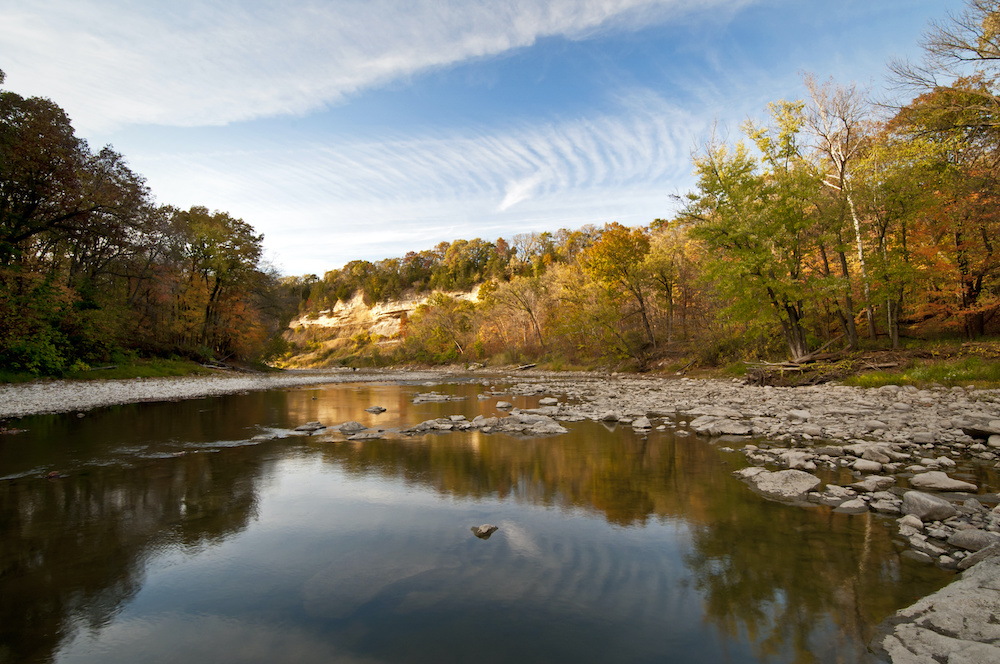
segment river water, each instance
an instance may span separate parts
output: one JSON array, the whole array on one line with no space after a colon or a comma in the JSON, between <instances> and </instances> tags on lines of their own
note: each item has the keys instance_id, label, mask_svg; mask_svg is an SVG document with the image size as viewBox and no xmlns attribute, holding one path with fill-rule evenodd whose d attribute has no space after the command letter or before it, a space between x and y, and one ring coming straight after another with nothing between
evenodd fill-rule
<instances>
[{"instance_id":1,"label":"river water","mask_svg":"<svg viewBox=\"0 0 1000 664\"><path fill-rule=\"evenodd\" d=\"M479 400L480 384L418 385L401 383L326 386L155 404L132 404L76 414L28 417L11 423L28 431L0 436L0 662L521 662L875 662L866 649L877 624L896 610L944 585L952 575L901 557L891 521L873 514L842 515L820 507L804 509L767 502L730 475L744 458L704 439L653 430L648 436L594 422L567 423L570 433L545 439L455 432L408 437L392 430L445 415L494 415L497 396ZM388 439L353 443L336 434L297 436L255 443L249 439L262 432L283 433L310 419L335 424L350 420L389 430ZM413 395L433 389L466 399L414 405ZM486 522L500 527L488 540L477 539L469 529ZM523 408L536 406L538 398L502 397ZM363 411L374 404L388 409L378 416Z\"/></svg>"}]
</instances>

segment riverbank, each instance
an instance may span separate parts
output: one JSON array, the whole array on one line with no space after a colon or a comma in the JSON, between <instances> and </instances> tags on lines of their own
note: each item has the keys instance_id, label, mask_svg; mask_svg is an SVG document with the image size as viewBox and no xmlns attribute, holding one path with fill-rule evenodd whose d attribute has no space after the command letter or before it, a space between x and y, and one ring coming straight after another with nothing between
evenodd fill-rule
<instances>
[{"instance_id":1,"label":"riverbank","mask_svg":"<svg viewBox=\"0 0 1000 664\"><path fill-rule=\"evenodd\" d=\"M83 412L100 407L141 402L169 401L318 384L374 381L383 380L439 380L442 374L438 372L411 371L359 372L348 370L298 370L278 373L254 374L227 372L206 376L96 380L46 380L0 385L0 420L47 413Z\"/></svg>"}]
</instances>

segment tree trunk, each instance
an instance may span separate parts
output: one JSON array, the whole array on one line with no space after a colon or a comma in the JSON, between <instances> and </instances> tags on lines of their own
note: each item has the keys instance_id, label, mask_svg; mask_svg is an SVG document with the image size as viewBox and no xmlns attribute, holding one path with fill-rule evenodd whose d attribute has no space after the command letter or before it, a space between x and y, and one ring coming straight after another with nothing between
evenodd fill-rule
<instances>
[{"instance_id":1,"label":"tree trunk","mask_svg":"<svg viewBox=\"0 0 1000 664\"><path fill-rule=\"evenodd\" d=\"M863 243L860 226L860 221L857 215L852 195L847 191L846 197L851 215L855 234L856 246L863 289L865 297L865 307L869 333L870 338L877 339L877 331L874 314L874 310L871 300L870 289L866 265L863 248Z\"/></svg>"}]
</instances>

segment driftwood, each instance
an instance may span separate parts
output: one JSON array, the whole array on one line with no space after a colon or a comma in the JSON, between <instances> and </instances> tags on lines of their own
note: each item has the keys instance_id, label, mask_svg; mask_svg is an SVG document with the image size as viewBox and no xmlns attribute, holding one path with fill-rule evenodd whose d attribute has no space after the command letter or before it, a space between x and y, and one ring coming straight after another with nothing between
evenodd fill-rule
<instances>
[{"instance_id":1,"label":"driftwood","mask_svg":"<svg viewBox=\"0 0 1000 664\"><path fill-rule=\"evenodd\" d=\"M827 348L842 338L843 338L843 335L839 335L832 339L818 349L798 358L793 358L793 363L798 364L806 363L820 359L820 354ZM835 353L830 355L842 356L842 353ZM824 359L834 359L831 357L821 358Z\"/></svg>"},{"instance_id":2,"label":"driftwood","mask_svg":"<svg viewBox=\"0 0 1000 664\"><path fill-rule=\"evenodd\" d=\"M530 363L528 364L522 365L517 367L517 370L521 371L536 367L536 363Z\"/></svg>"}]
</instances>

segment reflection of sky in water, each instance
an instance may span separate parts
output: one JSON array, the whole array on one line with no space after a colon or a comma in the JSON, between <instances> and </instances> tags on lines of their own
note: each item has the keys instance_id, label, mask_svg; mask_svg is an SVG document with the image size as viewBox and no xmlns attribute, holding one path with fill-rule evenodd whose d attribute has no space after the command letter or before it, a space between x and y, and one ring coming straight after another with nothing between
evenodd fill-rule
<instances>
[{"instance_id":1,"label":"reflection of sky in water","mask_svg":"<svg viewBox=\"0 0 1000 664\"><path fill-rule=\"evenodd\" d=\"M463 661L467 658L488 661L601 661L651 658L662 653L689 654L677 661L741 661L743 657L724 659L700 613L701 598L686 579L683 556L690 542L685 527L674 522L627 530L577 511L562 512L527 507L510 500L458 500L373 477L351 477L312 458L283 460L260 498L260 513L245 531L215 546L188 553L176 550L150 562L142 589L110 626L98 632L84 632L60 655L59 662L156 661L353 661L395 661ZM473 537L468 528L484 521L502 525L488 542Z\"/></svg>"},{"instance_id":2,"label":"reflection of sky in water","mask_svg":"<svg viewBox=\"0 0 1000 664\"><path fill-rule=\"evenodd\" d=\"M344 385L172 403L116 407L76 416L25 418L28 433L0 441L0 473L15 479L0 483L0 524L5 524L0 572L0 662L8 644L27 661L86 662L440 662L491 661L863 662L875 623L948 579L946 574L901 558L891 542L892 520L787 507L762 500L729 474L743 456L721 453L706 440L585 422L569 424L570 433L542 439L454 432L351 444L330 433L249 444L262 431L287 431L308 420L396 428L450 414L494 415L496 397L478 401L479 385ZM460 402L412 404L413 395L434 390L468 397ZM485 542L473 536L470 526L494 523L501 529ZM40 479L52 468L65 472L64 480ZM381 416L363 412L374 404L388 408ZM525 407L533 404L525 397L502 397Z\"/></svg>"}]
</instances>

